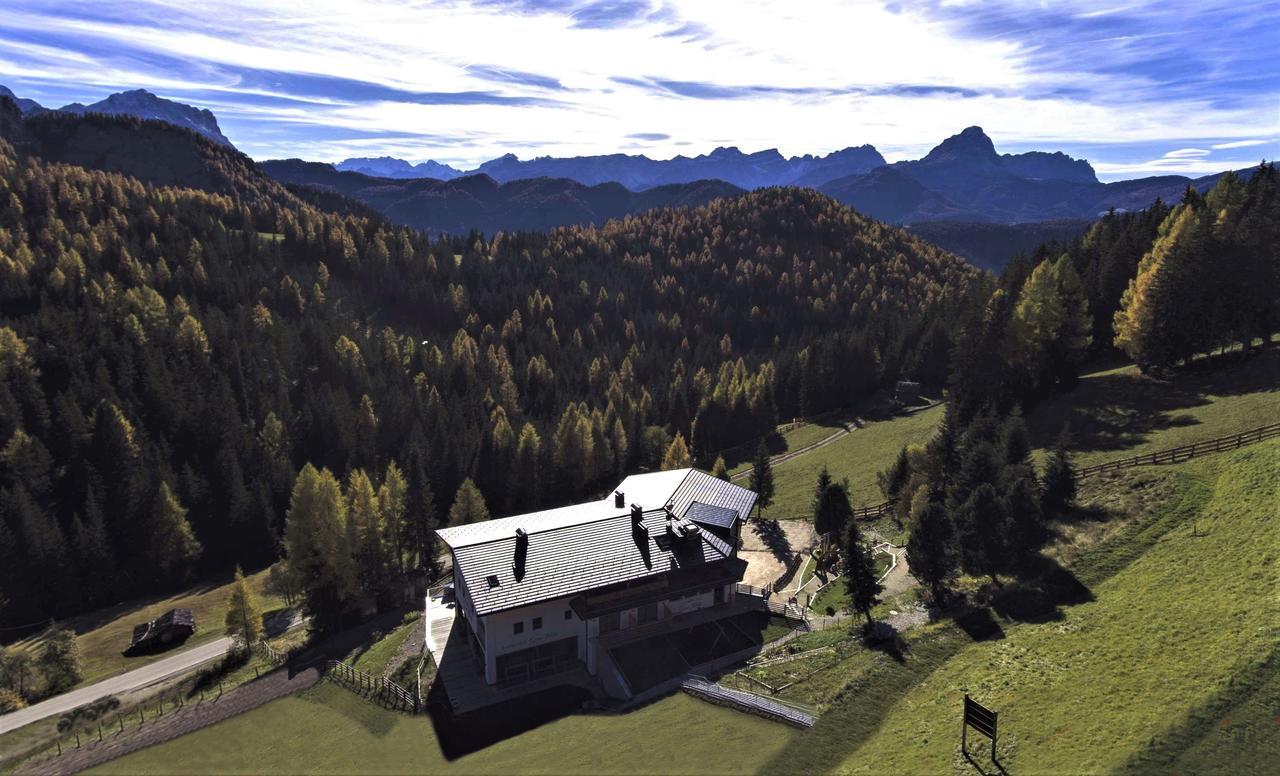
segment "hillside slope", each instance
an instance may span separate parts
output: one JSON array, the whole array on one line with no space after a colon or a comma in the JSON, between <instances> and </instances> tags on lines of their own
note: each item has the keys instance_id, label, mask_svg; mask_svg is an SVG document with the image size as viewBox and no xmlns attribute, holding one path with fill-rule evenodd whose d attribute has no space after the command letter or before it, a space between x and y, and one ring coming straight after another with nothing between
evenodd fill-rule
<instances>
[{"instance_id":1,"label":"hillside slope","mask_svg":"<svg viewBox=\"0 0 1280 776\"><path fill-rule=\"evenodd\" d=\"M577 224L598 225L609 219L661 207L698 206L716 198L743 193L741 189L716 179L660 186L635 193L614 182L589 186L562 178L522 179L500 184L485 174L441 180L418 178L406 180L370 177L356 172L336 171L331 165L297 160L274 160L260 163L259 168L283 183L308 186L341 194L370 206L396 222L432 233L465 234L474 229L490 234L500 231L533 231Z\"/></svg>"}]
</instances>

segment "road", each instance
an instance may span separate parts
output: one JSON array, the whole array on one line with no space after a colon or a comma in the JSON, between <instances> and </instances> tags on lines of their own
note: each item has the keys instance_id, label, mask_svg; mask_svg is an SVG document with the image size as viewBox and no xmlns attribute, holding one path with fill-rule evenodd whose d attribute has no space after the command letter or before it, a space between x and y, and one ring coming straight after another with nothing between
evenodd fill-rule
<instances>
[{"instance_id":1,"label":"road","mask_svg":"<svg viewBox=\"0 0 1280 776\"><path fill-rule=\"evenodd\" d=\"M21 710L0 716L0 735L44 718L62 714L110 695L117 695L144 687L186 672L202 664L223 656L232 642L227 636L166 657L144 666L81 688L51 698Z\"/></svg>"}]
</instances>

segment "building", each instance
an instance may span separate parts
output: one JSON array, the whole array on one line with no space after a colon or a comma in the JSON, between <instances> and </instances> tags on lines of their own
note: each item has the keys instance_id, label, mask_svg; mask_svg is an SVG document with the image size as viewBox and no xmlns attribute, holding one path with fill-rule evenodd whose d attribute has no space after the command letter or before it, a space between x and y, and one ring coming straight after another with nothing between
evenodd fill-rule
<instances>
[{"instance_id":1,"label":"building","mask_svg":"<svg viewBox=\"0 0 1280 776\"><path fill-rule=\"evenodd\" d=\"M197 630L193 610L184 608L176 608L166 612L155 620L135 625L130 645L126 648L126 654L163 648L175 643L180 643L190 637Z\"/></svg>"},{"instance_id":2,"label":"building","mask_svg":"<svg viewBox=\"0 0 1280 776\"><path fill-rule=\"evenodd\" d=\"M628 678L613 662L631 634L651 638L669 626L673 632L721 612L727 616L747 563L736 556L742 522L756 501L756 493L692 468L628 476L609 498L437 531L452 554L458 623L466 628L471 657L488 685L506 686L582 667L614 697L630 697L647 678ZM749 644L727 624L713 646L721 651Z\"/></svg>"}]
</instances>

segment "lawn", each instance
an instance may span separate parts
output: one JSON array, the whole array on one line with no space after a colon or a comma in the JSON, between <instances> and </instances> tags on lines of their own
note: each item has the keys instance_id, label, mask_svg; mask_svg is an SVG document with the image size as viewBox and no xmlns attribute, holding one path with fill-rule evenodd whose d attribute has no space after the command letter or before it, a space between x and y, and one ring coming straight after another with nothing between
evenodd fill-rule
<instances>
[{"instance_id":1,"label":"lawn","mask_svg":"<svg viewBox=\"0 0 1280 776\"><path fill-rule=\"evenodd\" d=\"M822 440L843 429L850 416L844 413L826 413L782 433L770 436L766 441L771 454L776 456L791 451L797 450ZM731 474L736 474L750 469L759 441L755 440L722 452Z\"/></svg>"},{"instance_id":2,"label":"lawn","mask_svg":"<svg viewBox=\"0 0 1280 776\"><path fill-rule=\"evenodd\" d=\"M195 634L176 650L212 641L225 635L225 618L231 587L229 573L226 578L207 583L179 594L164 598L137 599L59 622L58 626L72 628L77 632L84 676L81 686L143 666L170 653L126 657L121 653L130 643L134 625L157 617L168 610L177 607L190 608L194 612L198 628ZM257 593L264 613L284 606L282 599L267 595L264 590L266 570L248 576L249 583ZM35 650L40 640L40 634L18 642L17 646Z\"/></svg>"},{"instance_id":3,"label":"lawn","mask_svg":"<svg viewBox=\"0 0 1280 776\"><path fill-rule=\"evenodd\" d=\"M943 415L944 407L940 405L917 413L873 421L828 445L773 467L776 492L773 503L765 512L768 516L780 519L809 517L813 490L819 470L826 464L835 482L848 479L852 505L857 506L879 503L883 498L876 484L876 475L890 464L904 445L926 442L932 435Z\"/></svg>"},{"instance_id":4,"label":"lawn","mask_svg":"<svg viewBox=\"0 0 1280 776\"><path fill-rule=\"evenodd\" d=\"M1234 354L1201 362L1166 382L1144 377L1132 365L1083 376L1073 391L1044 400L1028 415L1028 425L1038 446L1050 446L1065 422L1070 422L1077 465L1087 466L1133 455L1181 446L1262 426L1280 418L1280 347L1270 347L1241 364Z\"/></svg>"},{"instance_id":5,"label":"lawn","mask_svg":"<svg viewBox=\"0 0 1280 776\"><path fill-rule=\"evenodd\" d=\"M389 667L393 669L399 666L388 666L415 631L422 628L422 612L415 609L406 614L402 622L395 629L380 637L376 634L372 643L361 645L346 657L343 661L373 676L382 676Z\"/></svg>"},{"instance_id":6,"label":"lawn","mask_svg":"<svg viewBox=\"0 0 1280 776\"><path fill-rule=\"evenodd\" d=\"M1274 711L1280 684L1274 677L1280 625L1274 593L1280 586L1275 548L1280 547L1280 524L1274 520L1280 491L1276 474L1280 440L1161 470L1173 487L1155 510L1131 517L1117 536L1081 555L1070 573L1079 584L1076 603L1031 616L1010 611L977 624L931 626L914 635L902 661L888 661L818 723L802 747L794 745L772 762L770 770L816 769L853 772L970 773L959 753L957 715L965 692L1001 713L1000 760L1010 773L1097 773L1118 771L1263 772L1275 748ZM1098 488L1122 487L1138 480L1118 478Z\"/></svg>"},{"instance_id":7,"label":"lawn","mask_svg":"<svg viewBox=\"0 0 1280 776\"><path fill-rule=\"evenodd\" d=\"M450 761L442 750L429 718L388 712L332 684L325 684L189 735L106 764L98 772L123 774L172 773L177 762L186 764L182 769L204 773L439 773L484 774L533 773L632 774L658 771L676 773L750 773L798 735L792 728L676 694L622 715L578 714L567 716Z\"/></svg>"}]
</instances>

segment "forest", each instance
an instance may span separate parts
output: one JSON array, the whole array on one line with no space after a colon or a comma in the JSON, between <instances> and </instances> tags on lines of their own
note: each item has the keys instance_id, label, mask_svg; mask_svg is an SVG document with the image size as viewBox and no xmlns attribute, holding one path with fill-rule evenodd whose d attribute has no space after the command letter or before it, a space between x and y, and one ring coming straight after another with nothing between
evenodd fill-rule
<instances>
[{"instance_id":1,"label":"forest","mask_svg":"<svg viewBox=\"0 0 1280 776\"><path fill-rule=\"evenodd\" d=\"M372 511L407 568L431 566L435 525L573 501L611 486L621 474L716 451L770 431L779 418L851 406L908 375L939 386L947 376L950 326L992 280L943 250L807 190L768 189L690 209L661 209L592 228L430 239L333 196L302 197L262 175L247 157L155 122L91 116L7 122L0 157L0 481L0 625L43 622L134 595L167 590L237 563L256 569L280 557L295 478L310 464L307 485L342 480L345 500L398 497L403 506ZM175 186L175 168L203 188ZM128 146L139 137L154 154ZM155 155L184 160L167 167Z\"/></svg>"}]
</instances>

